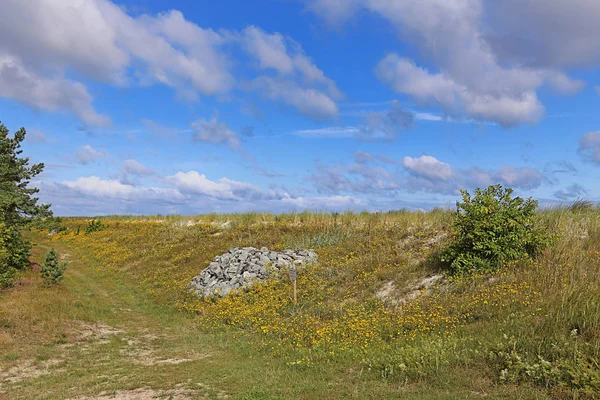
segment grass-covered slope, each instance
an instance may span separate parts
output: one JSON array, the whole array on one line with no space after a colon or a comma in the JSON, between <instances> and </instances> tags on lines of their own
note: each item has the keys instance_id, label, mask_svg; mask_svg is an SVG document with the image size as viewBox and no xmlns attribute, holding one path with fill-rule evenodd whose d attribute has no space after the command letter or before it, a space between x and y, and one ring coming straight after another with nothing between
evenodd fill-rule
<instances>
[{"instance_id":1,"label":"grass-covered slope","mask_svg":"<svg viewBox=\"0 0 600 400\"><path fill-rule=\"evenodd\" d=\"M9 398L70 398L103 390L148 387L170 389L182 384L198 397L231 396L235 398L517 398L598 398L600 391L600 210L587 207L541 211L537 216L542 227L557 235L557 240L534 261L506 265L496 274L444 279L432 288L418 290L425 277L440 273L438 252L451 241L452 214L439 210L428 213L401 212L378 214L213 215L194 217L107 217L86 233L90 220L75 218L66 220L68 231L56 235L36 231L35 240L41 243L37 256L52 245L72 259L61 286L43 289L34 271L27 274L30 285L3 293L0 302L4 374L25 360L61 359L57 372L3 383L3 389L26 394ZM274 249L315 248L320 263L298 273L298 304L293 304L289 280L273 280L219 300L198 300L189 295L186 285L216 256L241 245ZM78 324L102 324L121 331L107 338L91 337L84 367L72 351L80 348L76 332ZM189 361L145 365L138 360L184 359ZM164 338L161 343L143 338L146 334ZM51 386L57 391L44 395L38 390ZM205 385L203 391L191 387L197 381ZM96 375L116 378L92 379L91 370ZM136 353L136 343L147 353ZM159 375L149 373L159 365Z\"/></svg>"}]
</instances>

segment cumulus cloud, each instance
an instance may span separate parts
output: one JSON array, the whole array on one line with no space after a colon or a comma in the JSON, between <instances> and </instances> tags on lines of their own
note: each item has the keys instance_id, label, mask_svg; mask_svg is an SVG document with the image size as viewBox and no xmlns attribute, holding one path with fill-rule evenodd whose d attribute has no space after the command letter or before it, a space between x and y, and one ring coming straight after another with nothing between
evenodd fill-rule
<instances>
[{"instance_id":1,"label":"cumulus cloud","mask_svg":"<svg viewBox=\"0 0 600 400\"><path fill-rule=\"evenodd\" d=\"M174 175L167 178L167 182L175 187L183 193L206 195L221 200L239 200L243 198L254 199L270 199L275 198L275 194L266 192L251 184L244 182L238 182L224 177L217 181L209 180L206 176L195 171L179 172Z\"/></svg>"},{"instance_id":2,"label":"cumulus cloud","mask_svg":"<svg viewBox=\"0 0 600 400\"><path fill-rule=\"evenodd\" d=\"M85 87L80 83L58 77L53 79L45 78L23 64L18 58L8 55L3 55L0 48L0 97L9 98L36 109L50 111L68 110L76 115L86 123L98 126L108 126L112 123L108 117L97 113L92 106L92 98Z\"/></svg>"},{"instance_id":3,"label":"cumulus cloud","mask_svg":"<svg viewBox=\"0 0 600 400\"><path fill-rule=\"evenodd\" d=\"M558 174L560 173L575 174L578 172L577 168L570 162L562 160L563 161L548 162L543 170L547 173Z\"/></svg>"},{"instance_id":4,"label":"cumulus cloud","mask_svg":"<svg viewBox=\"0 0 600 400\"><path fill-rule=\"evenodd\" d=\"M323 164L317 164L316 171L309 178L314 184L317 190L330 194L349 193L368 193L375 196L388 192L394 193L401 190L412 192L427 192L445 194L458 194L460 189L469 189L477 187L486 187L493 184L499 184L525 190L533 189L542 185L546 180L545 176L540 172L532 168L522 167L503 166L494 170L486 170L476 167L465 169L455 169L450 165L432 156L425 155L418 157L405 157L399 162L379 156L369 158L361 155L354 164L348 165L327 166ZM384 168L383 164L402 165L402 170L389 170Z\"/></svg>"},{"instance_id":5,"label":"cumulus cloud","mask_svg":"<svg viewBox=\"0 0 600 400\"><path fill-rule=\"evenodd\" d=\"M338 126L310 129L297 130L292 133L296 135L307 138L348 138L353 137L366 141L381 140L392 141L398 133L412 127L413 120L415 119L415 114L404 109L397 100L393 100L387 110L383 111L370 111L360 114L363 119L363 124L355 126Z\"/></svg>"},{"instance_id":6,"label":"cumulus cloud","mask_svg":"<svg viewBox=\"0 0 600 400\"><path fill-rule=\"evenodd\" d=\"M46 135L42 132L36 129L27 129L26 141L31 144L40 143L46 143L47 139Z\"/></svg>"},{"instance_id":7,"label":"cumulus cloud","mask_svg":"<svg viewBox=\"0 0 600 400\"><path fill-rule=\"evenodd\" d=\"M583 82L569 78L562 70L568 64L558 61L566 57L572 65L583 65L584 58L591 62L599 61L595 37L598 32L596 21L599 7L587 0L576 0L579 6L555 0L549 2L509 0L490 2L479 0L414 0L400 1L370 0L350 0L346 2L331 0L306 0L309 8L329 21L340 23L361 9L380 15L394 25L402 39L418 45L435 68L430 70L417 65L414 61L390 53L376 67L377 76L399 93L408 94L421 103L437 105L448 115L455 117L466 117L486 122L493 122L508 126L536 122L543 116L544 108L537 96L537 90L545 84L564 94L574 94L584 86ZM589 11L582 26L578 26L581 10ZM538 62L524 62L518 55L534 57ZM554 56L540 57L543 52Z\"/></svg>"},{"instance_id":8,"label":"cumulus cloud","mask_svg":"<svg viewBox=\"0 0 600 400\"><path fill-rule=\"evenodd\" d=\"M231 86L232 78L218 49L225 41L222 36L209 29L204 29L186 20L180 12L175 10L155 16L145 15L134 18L109 0L95 0L83 2L75 0L48 0L42 2L32 3L16 1L3 2L0 10L7 20L0 29L1 36L0 46L10 53L18 55L27 65L39 70L52 66L57 69L73 68L83 74L110 83L125 84L131 79L126 70L135 63L143 65L145 69L137 71L144 79L159 82L182 90L188 84L203 94L212 94L225 91ZM23 29L23 26L35 26L37 29Z\"/></svg>"},{"instance_id":9,"label":"cumulus cloud","mask_svg":"<svg viewBox=\"0 0 600 400\"><path fill-rule=\"evenodd\" d=\"M126 175L142 176L146 176L155 175L156 171L142 164L137 161L132 159L127 159L129 160L125 160L121 166L121 171Z\"/></svg>"},{"instance_id":10,"label":"cumulus cloud","mask_svg":"<svg viewBox=\"0 0 600 400\"><path fill-rule=\"evenodd\" d=\"M399 188L398 184L399 180L394 174L379 166L373 166L358 162L348 166L344 165L330 166L319 163L316 166L316 170L309 178L313 183L319 192L331 194L348 193L357 193L375 195L382 192L395 190Z\"/></svg>"},{"instance_id":11,"label":"cumulus cloud","mask_svg":"<svg viewBox=\"0 0 600 400\"><path fill-rule=\"evenodd\" d=\"M349 19L360 9L361 1L359 0L307 0L308 8L325 19L330 25L338 26Z\"/></svg>"},{"instance_id":12,"label":"cumulus cloud","mask_svg":"<svg viewBox=\"0 0 600 400\"><path fill-rule=\"evenodd\" d=\"M524 167L517 168L510 166L502 166L496 170L484 170L477 167L473 167L462 172L464 178L469 185L483 187L495 184L501 184L506 186L528 190L541 186L545 179L544 175L534 168Z\"/></svg>"},{"instance_id":13,"label":"cumulus cloud","mask_svg":"<svg viewBox=\"0 0 600 400\"><path fill-rule=\"evenodd\" d=\"M600 131L596 131L594 132L589 132L580 137L579 142L579 153L586 159L595 163L600 163Z\"/></svg>"},{"instance_id":14,"label":"cumulus cloud","mask_svg":"<svg viewBox=\"0 0 600 400\"><path fill-rule=\"evenodd\" d=\"M275 212L311 209L340 211L364 207L364 202L351 196L299 196L286 191L274 190L265 190L249 183L232 180L225 177L214 181L195 171L177 173L164 179L163 186L137 186L114 179L103 179L96 176L81 177L77 179L60 182L34 182L40 189L40 195L43 200L55 204L55 210L62 215L80 215L82 208L93 214L128 213L200 213L218 210L223 212L266 211Z\"/></svg>"},{"instance_id":15,"label":"cumulus cloud","mask_svg":"<svg viewBox=\"0 0 600 400\"><path fill-rule=\"evenodd\" d=\"M146 201L157 200L165 201L169 199L174 202L178 199L182 199L182 195L173 189L167 188L150 187L142 188L123 183L117 180L108 180L93 176L88 177L81 177L72 181L65 181L60 184L75 191L87 196L109 200L112 199L135 200L142 200Z\"/></svg>"},{"instance_id":16,"label":"cumulus cloud","mask_svg":"<svg viewBox=\"0 0 600 400\"><path fill-rule=\"evenodd\" d=\"M600 27L597 22L600 18L600 3L588 0L572 0L567 2L560 0L547 0L542 2L535 0L504 0L495 2L486 2L485 6L489 24L486 35L495 53L504 60L532 66L552 67L557 69L571 67L590 67L600 62L600 50L597 39L600 35Z\"/></svg>"},{"instance_id":17,"label":"cumulus cloud","mask_svg":"<svg viewBox=\"0 0 600 400\"><path fill-rule=\"evenodd\" d=\"M534 89L541 84L536 76L523 77L524 86L515 89L512 93L505 88L501 90L483 88L479 90L473 90L466 85L458 82L451 76L446 73L431 73L418 66L412 61L402 58L395 54L390 54L379 63L376 69L377 76L384 82L388 84L397 92L411 95L419 102L426 105L432 104L439 106L448 114L458 117L466 115L477 120L496 122L505 126L512 126L523 122L532 123L538 122L544 112L544 107L539 101Z\"/></svg>"},{"instance_id":18,"label":"cumulus cloud","mask_svg":"<svg viewBox=\"0 0 600 400\"><path fill-rule=\"evenodd\" d=\"M211 180L196 171L179 172L172 176L166 178L166 182L177 189L181 193L192 196L202 195L220 201L237 202L253 204L249 209L272 207L279 209L341 209L359 206L363 203L358 199L348 196L314 197L305 197L295 195L286 191L274 190L265 190L246 182L237 181L224 177L216 181Z\"/></svg>"},{"instance_id":19,"label":"cumulus cloud","mask_svg":"<svg viewBox=\"0 0 600 400\"><path fill-rule=\"evenodd\" d=\"M278 72L280 76L297 76L306 83L311 84L320 84L331 98L337 99L341 99L343 95L336 86L333 80L325 76L324 72L316 66L308 56L303 51L300 45L291 39L284 36L278 33L268 33L257 27L253 26L249 26L243 31L240 39L244 47L248 53L258 60L261 69L270 69Z\"/></svg>"},{"instance_id":20,"label":"cumulus cloud","mask_svg":"<svg viewBox=\"0 0 600 400\"><path fill-rule=\"evenodd\" d=\"M554 192L554 197L560 200L565 201L575 198L579 198L587 195L587 190L582 186L578 184L574 183L566 187L566 189L562 189Z\"/></svg>"},{"instance_id":21,"label":"cumulus cloud","mask_svg":"<svg viewBox=\"0 0 600 400\"><path fill-rule=\"evenodd\" d=\"M456 174L449 164L442 162L431 156L424 155L418 158L414 158L407 156L403 158L402 165L414 176L421 177L435 181L448 181L455 178Z\"/></svg>"},{"instance_id":22,"label":"cumulus cloud","mask_svg":"<svg viewBox=\"0 0 600 400\"><path fill-rule=\"evenodd\" d=\"M412 126L414 115L402 108L397 100L394 100L388 110L384 112L369 112L365 117L365 124L359 128L360 133L358 138L369 140L382 137L386 140L393 140L398 133Z\"/></svg>"},{"instance_id":23,"label":"cumulus cloud","mask_svg":"<svg viewBox=\"0 0 600 400\"><path fill-rule=\"evenodd\" d=\"M369 162L373 160L374 157L369 153L362 151L357 151L354 156L356 163L360 164L364 164Z\"/></svg>"},{"instance_id":24,"label":"cumulus cloud","mask_svg":"<svg viewBox=\"0 0 600 400\"><path fill-rule=\"evenodd\" d=\"M0 13L5 19L0 28L0 95L43 110L54 111L65 109L71 111L89 125L102 126L110 124L109 118L97 113L92 105L92 97L83 83L65 77L74 71L76 76L118 86L161 84L173 88L181 98L194 100L200 95L226 95L239 85L232 73L237 60L231 58L229 48L234 45L242 46L252 58L258 60L261 69L274 69L285 82L273 81L272 86L284 86L278 90L272 89L270 98L283 100L310 115L317 114L314 108L325 105L324 115L336 115L334 100L342 97L334 82L321 71L294 41L277 33L267 33L256 27L249 27L242 31L205 29L191 22L179 11L173 10L155 15L144 14L136 17L129 15L125 9L108 0L47 0L35 3L11 0L0 3ZM301 100L294 101L292 96L299 96ZM255 89L260 90L264 87L259 84Z\"/></svg>"},{"instance_id":25,"label":"cumulus cloud","mask_svg":"<svg viewBox=\"0 0 600 400\"><path fill-rule=\"evenodd\" d=\"M191 125L193 132L192 140L196 142L204 142L214 144L226 144L233 150L240 150L240 140L238 134L228 128L226 124L218 122L217 118L214 117L209 121L203 119L193 122Z\"/></svg>"},{"instance_id":26,"label":"cumulus cloud","mask_svg":"<svg viewBox=\"0 0 600 400\"><path fill-rule=\"evenodd\" d=\"M260 76L249 83L247 87L260 93L265 97L275 101L281 101L296 108L302 114L312 118L321 119L337 116L339 111L338 107L332 98L318 89L301 87L295 81L284 79L278 77Z\"/></svg>"},{"instance_id":27,"label":"cumulus cloud","mask_svg":"<svg viewBox=\"0 0 600 400\"><path fill-rule=\"evenodd\" d=\"M81 164L89 164L107 156L106 152L100 151L95 149L89 145L86 145L82 147L75 153L76 161Z\"/></svg>"},{"instance_id":28,"label":"cumulus cloud","mask_svg":"<svg viewBox=\"0 0 600 400\"><path fill-rule=\"evenodd\" d=\"M275 76L269 75L262 75L247 83L245 87L250 90L256 91L265 97L275 101L281 101L296 108L299 112L309 117L321 119L338 116L338 108L335 101L341 99L343 95L336 85L334 81L326 76L303 51L300 45L291 39L278 33L268 33L255 26L249 26L238 35L238 40L249 55L258 61L258 69L275 72Z\"/></svg>"}]
</instances>

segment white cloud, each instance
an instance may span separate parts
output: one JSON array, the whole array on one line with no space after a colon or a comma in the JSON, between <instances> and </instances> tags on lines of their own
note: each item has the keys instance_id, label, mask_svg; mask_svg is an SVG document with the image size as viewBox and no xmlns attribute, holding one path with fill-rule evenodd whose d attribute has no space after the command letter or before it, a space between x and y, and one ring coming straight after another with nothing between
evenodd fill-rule
<instances>
[{"instance_id":1,"label":"white cloud","mask_svg":"<svg viewBox=\"0 0 600 400\"><path fill-rule=\"evenodd\" d=\"M324 72L316 66L308 56L303 51L300 45L292 40L278 33L272 33L270 34L255 26L249 26L243 32L241 40L245 49L250 55L258 60L262 69L272 69L278 72L282 76L288 76L298 75L301 80L307 84L321 84L328 95L334 99L341 99L343 95L336 86L333 80L325 76Z\"/></svg>"},{"instance_id":2,"label":"white cloud","mask_svg":"<svg viewBox=\"0 0 600 400\"><path fill-rule=\"evenodd\" d=\"M145 166L137 161L132 159L129 159L124 161L121 167L121 171L127 175L144 176L148 176L153 175L157 172L150 168Z\"/></svg>"},{"instance_id":3,"label":"white cloud","mask_svg":"<svg viewBox=\"0 0 600 400\"><path fill-rule=\"evenodd\" d=\"M195 171L179 172L172 176L166 178L166 182L175 187L182 193L190 195L202 195L218 200L253 204L250 209L264 208L269 205L278 209L343 209L363 204L360 200L347 196L317 197L304 197L294 195L285 191L271 190L264 190L249 183L232 180L225 177L215 181L210 180L206 176Z\"/></svg>"},{"instance_id":4,"label":"white cloud","mask_svg":"<svg viewBox=\"0 0 600 400\"><path fill-rule=\"evenodd\" d=\"M360 132L359 128L352 126L346 127L330 127L311 129L298 130L293 132L294 135L300 136L306 138L348 138L356 136Z\"/></svg>"},{"instance_id":5,"label":"white cloud","mask_svg":"<svg viewBox=\"0 0 600 400\"><path fill-rule=\"evenodd\" d=\"M65 181L61 184L80 193L92 197L106 199L140 200L147 201L158 200L171 202L183 199L183 196L175 190L169 188L149 187L142 188L122 183L117 180L107 180L101 179L95 176L89 177L81 177L73 181Z\"/></svg>"},{"instance_id":6,"label":"white cloud","mask_svg":"<svg viewBox=\"0 0 600 400\"><path fill-rule=\"evenodd\" d=\"M520 90L516 90L512 93L506 91L486 90L473 90L465 85L456 82L454 78L445 73L432 74L422 68L417 66L411 61L392 54L387 56L377 65L376 72L380 80L388 84L397 92L411 95L422 104L431 104L440 106L447 114L456 116L467 115L478 120L497 122L506 126L516 125L523 122L534 123L540 120L544 112L544 107L539 101L534 90L526 85ZM540 85L539 81L535 82Z\"/></svg>"},{"instance_id":7,"label":"white cloud","mask_svg":"<svg viewBox=\"0 0 600 400\"><path fill-rule=\"evenodd\" d=\"M360 128L360 133L359 138L369 140L380 138L387 140L393 140L398 133L412 126L414 118L413 114L403 109L398 101L394 100L388 110L384 112L370 112L366 114L364 123Z\"/></svg>"},{"instance_id":8,"label":"white cloud","mask_svg":"<svg viewBox=\"0 0 600 400\"><path fill-rule=\"evenodd\" d=\"M254 26L249 26L244 31L244 36L243 40L247 51L255 56L259 60L261 68L271 68L276 70L282 74L287 75L292 74L294 70L293 60L287 53L287 48L284 36L278 33L269 34Z\"/></svg>"},{"instance_id":9,"label":"white cloud","mask_svg":"<svg viewBox=\"0 0 600 400\"><path fill-rule=\"evenodd\" d=\"M583 89L585 85L584 81L580 80L575 80L570 78L562 73L552 73L548 75L548 83L552 88L560 93L567 95L572 95L576 94Z\"/></svg>"},{"instance_id":10,"label":"white cloud","mask_svg":"<svg viewBox=\"0 0 600 400\"><path fill-rule=\"evenodd\" d=\"M385 168L366 165L368 161L357 162L349 166L344 165L330 166L318 163L316 167L316 172L309 177L319 192L334 194L344 193L357 193L366 194L370 196L375 196L384 191L392 191L398 189L400 180L395 174L388 172Z\"/></svg>"},{"instance_id":11,"label":"white cloud","mask_svg":"<svg viewBox=\"0 0 600 400\"><path fill-rule=\"evenodd\" d=\"M156 15L131 16L123 8L108 0L45 0L33 2L9 0L0 3L0 14L5 22L0 25L0 96L10 98L36 108L52 111L67 108L89 125L109 125L108 118L97 113L92 106L92 98L83 84L66 78L68 74L119 86L162 84L171 87L184 99L195 99L200 95L226 95L239 85L232 73L238 60L231 60L229 48L234 45L243 45L263 68L272 68L281 73L285 83L275 82L270 98L287 102L308 115L322 115L314 110L318 107L324 107L324 116L336 115L337 109L333 100L342 97L335 83L318 68L294 41L277 33L267 33L256 27L250 27L241 32L226 30L205 29L187 20L180 11L174 10Z\"/></svg>"},{"instance_id":12,"label":"white cloud","mask_svg":"<svg viewBox=\"0 0 600 400\"><path fill-rule=\"evenodd\" d=\"M557 191L553 194L555 198L560 199L558 200L566 201L573 198L580 198L586 196L588 193L586 189L582 186L575 183L570 185L563 190L563 189Z\"/></svg>"},{"instance_id":13,"label":"white cloud","mask_svg":"<svg viewBox=\"0 0 600 400\"><path fill-rule=\"evenodd\" d=\"M43 201L53 204L53 209L60 215L104 214L175 213L185 214L215 212L236 212L259 211L279 212L284 211L312 209L341 211L363 207L364 203L360 200L350 196L297 196L284 191L264 190L249 183L236 181L224 177L216 181L212 181L195 171L177 173L165 179L166 187L149 187L137 186L114 179L103 179L96 176L83 177L58 183L34 181L35 186L40 188L40 195Z\"/></svg>"},{"instance_id":14,"label":"white cloud","mask_svg":"<svg viewBox=\"0 0 600 400\"><path fill-rule=\"evenodd\" d=\"M198 141L215 144L227 144L232 150L239 150L240 146L240 142L238 134L228 128L226 124L218 122L216 117L213 117L209 122L203 119L193 122L191 125L193 132L192 140L198 142Z\"/></svg>"},{"instance_id":15,"label":"white cloud","mask_svg":"<svg viewBox=\"0 0 600 400\"><path fill-rule=\"evenodd\" d=\"M579 142L579 152L587 159L600 164L600 131L593 132L589 132L580 137Z\"/></svg>"},{"instance_id":16,"label":"white cloud","mask_svg":"<svg viewBox=\"0 0 600 400\"><path fill-rule=\"evenodd\" d=\"M316 171L309 179L313 181L317 190L331 194L348 193L367 193L371 196L379 196L385 192L392 193L402 190L412 192L426 192L457 195L460 189L471 189L477 187L486 187L493 184L500 184L511 187L526 190L537 188L547 180L543 174L534 169L525 167L517 168L510 166L502 166L496 170L486 170L476 167L472 167L468 169L456 169L432 156L425 155L415 158L407 156L402 159L400 163L382 156L374 157L367 153L356 156L356 163L349 166L345 165L329 166L317 163ZM381 163L392 165L401 164L405 171L390 171L382 167ZM380 162L379 166L372 164Z\"/></svg>"},{"instance_id":17,"label":"white cloud","mask_svg":"<svg viewBox=\"0 0 600 400\"><path fill-rule=\"evenodd\" d=\"M254 198L255 197L263 197L263 193L261 189L248 183L235 181L226 178L222 178L218 181L209 180L206 176L195 171L179 172L172 176L167 177L166 181L170 184L174 186L183 193L199 194L222 200L239 200L246 197Z\"/></svg>"},{"instance_id":18,"label":"white cloud","mask_svg":"<svg viewBox=\"0 0 600 400\"><path fill-rule=\"evenodd\" d=\"M370 153L362 151L357 151L354 156L356 163L360 164L364 164L369 162L373 160L374 157Z\"/></svg>"},{"instance_id":19,"label":"white cloud","mask_svg":"<svg viewBox=\"0 0 600 400\"><path fill-rule=\"evenodd\" d=\"M307 4L310 9L327 20L327 22L335 26L338 26L350 18L355 13L359 10L361 1L359 0L307 0Z\"/></svg>"},{"instance_id":20,"label":"white cloud","mask_svg":"<svg viewBox=\"0 0 600 400\"><path fill-rule=\"evenodd\" d=\"M93 99L85 87L80 83L58 77L53 79L46 78L37 74L34 70L28 69L18 58L8 55L3 55L0 46L0 97L9 98L39 110L54 111L65 109L73 113L86 123L98 126L108 126L112 123L107 116L97 114L91 104Z\"/></svg>"},{"instance_id":21,"label":"white cloud","mask_svg":"<svg viewBox=\"0 0 600 400\"><path fill-rule=\"evenodd\" d=\"M107 153L99 151L95 149L89 145L85 145L80 149L75 154L77 162L81 164L88 164L103 158L107 157Z\"/></svg>"},{"instance_id":22,"label":"white cloud","mask_svg":"<svg viewBox=\"0 0 600 400\"><path fill-rule=\"evenodd\" d=\"M262 76L253 80L249 85L250 88L260 93L264 96L274 101L281 101L296 108L301 113L312 118L323 119L337 116L339 111L337 106L332 98L318 89L301 87L295 82L290 80L266 76Z\"/></svg>"},{"instance_id":23,"label":"white cloud","mask_svg":"<svg viewBox=\"0 0 600 400\"><path fill-rule=\"evenodd\" d=\"M442 162L431 156L424 155L418 158L414 158L406 156L403 159L402 164L408 171L416 176L423 177L433 180L447 181L456 177L455 171L451 168L449 164Z\"/></svg>"},{"instance_id":24,"label":"white cloud","mask_svg":"<svg viewBox=\"0 0 600 400\"><path fill-rule=\"evenodd\" d=\"M292 209L303 210L307 209L312 210L332 210L343 211L360 207L365 205L364 201L350 196L328 196L326 197L305 197L285 198L280 200L280 203L284 206L291 207Z\"/></svg>"},{"instance_id":25,"label":"white cloud","mask_svg":"<svg viewBox=\"0 0 600 400\"><path fill-rule=\"evenodd\" d=\"M419 46L428 59L437 69L432 72L392 53L380 62L376 70L379 77L398 92L412 96L421 103L439 105L449 116L473 118L485 122L495 122L507 126L537 122L545 110L537 97L537 90L546 83L563 94L574 94L583 87L583 82L570 79L561 69L565 64L549 62L524 62L510 54L512 47L496 45L494 41L501 43L503 38L518 34L513 47L519 47L519 40L535 39L523 54L535 57L540 51L535 47L539 43L547 49L554 48L557 42L578 50L562 52L557 46L556 54L570 54L573 61L583 56L585 50L600 55L595 45L598 32L596 21L600 7L587 0L575 0L582 9L589 10L591 14L584 18L584 27L576 26L581 12L576 5L555 0L549 2L509 0L497 2L485 2L481 0L412 0L398 1L376 0L351 0L347 2L332 0L307 0L309 8L330 22L341 23L361 8L379 15L394 25L403 40L409 40ZM542 24L571 30L565 33L563 29L549 29ZM516 18L520 21L518 26L511 21ZM523 3L526 17L521 12ZM597 62L600 58L592 56ZM536 31L532 26L541 28Z\"/></svg>"},{"instance_id":26,"label":"white cloud","mask_svg":"<svg viewBox=\"0 0 600 400\"><path fill-rule=\"evenodd\" d=\"M27 142L31 144L38 143L46 143L47 139L46 135L42 132L36 129L27 129L26 140Z\"/></svg>"},{"instance_id":27,"label":"white cloud","mask_svg":"<svg viewBox=\"0 0 600 400\"><path fill-rule=\"evenodd\" d=\"M338 126L312 129L298 130L293 132L295 135L307 138L340 138L355 137L364 140L374 140L381 139L389 141L393 140L398 133L411 127L414 119L414 114L403 109L398 101L394 100L388 103L390 106L386 111L371 111L365 112L360 115L363 119L363 124L356 126L350 126L342 127Z\"/></svg>"},{"instance_id":28,"label":"white cloud","mask_svg":"<svg viewBox=\"0 0 600 400\"><path fill-rule=\"evenodd\" d=\"M502 60L521 64L554 68L585 67L595 66L600 60L600 49L597 39L600 35L600 3L594 0L547 0L543 1L533 0L505 0L485 3L489 25L486 34L494 51Z\"/></svg>"}]
</instances>

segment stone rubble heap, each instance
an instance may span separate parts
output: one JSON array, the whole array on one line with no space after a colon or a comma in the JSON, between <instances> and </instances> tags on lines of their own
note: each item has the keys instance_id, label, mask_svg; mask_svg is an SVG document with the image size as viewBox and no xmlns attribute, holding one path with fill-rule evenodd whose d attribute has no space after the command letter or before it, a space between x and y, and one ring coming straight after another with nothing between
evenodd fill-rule
<instances>
[{"instance_id":1,"label":"stone rubble heap","mask_svg":"<svg viewBox=\"0 0 600 400\"><path fill-rule=\"evenodd\" d=\"M280 269L287 269L301 267L307 264L313 264L317 262L317 253L307 250L298 250L270 251L265 247L259 249L252 247L233 248L223 255L215 257L213 262L197 276L193 278L189 285L191 291L198 297L225 296L230 292L257 282L266 280L269 276L279 276Z\"/></svg>"}]
</instances>

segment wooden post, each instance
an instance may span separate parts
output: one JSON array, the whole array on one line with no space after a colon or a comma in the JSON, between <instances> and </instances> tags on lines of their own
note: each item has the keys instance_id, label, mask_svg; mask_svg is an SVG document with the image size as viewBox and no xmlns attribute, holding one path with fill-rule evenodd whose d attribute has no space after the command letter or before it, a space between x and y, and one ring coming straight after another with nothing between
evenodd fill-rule
<instances>
[{"instance_id":1,"label":"wooden post","mask_svg":"<svg viewBox=\"0 0 600 400\"><path fill-rule=\"evenodd\" d=\"M294 304L297 304L297 291L296 280L294 280L293 283L293 298Z\"/></svg>"},{"instance_id":2,"label":"wooden post","mask_svg":"<svg viewBox=\"0 0 600 400\"><path fill-rule=\"evenodd\" d=\"M294 304L297 304L297 294L296 275L296 270L295 265L294 267L290 269L290 278L293 284L293 298Z\"/></svg>"}]
</instances>

